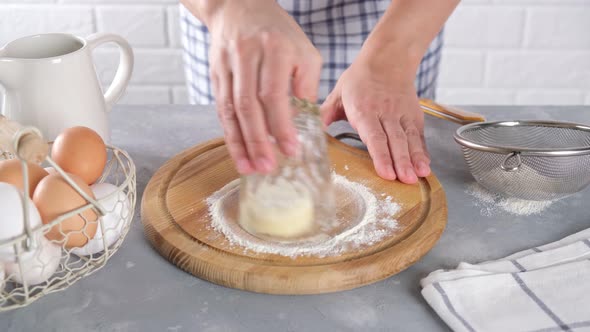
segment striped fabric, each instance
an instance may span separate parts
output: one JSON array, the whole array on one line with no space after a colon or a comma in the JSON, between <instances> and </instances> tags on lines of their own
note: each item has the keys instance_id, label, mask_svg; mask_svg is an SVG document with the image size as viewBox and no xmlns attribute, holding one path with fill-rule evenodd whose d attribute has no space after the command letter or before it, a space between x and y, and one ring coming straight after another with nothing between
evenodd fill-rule
<instances>
[{"instance_id":1,"label":"striped fabric","mask_svg":"<svg viewBox=\"0 0 590 332\"><path fill-rule=\"evenodd\" d=\"M422 294L428 303L447 324L455 331L523 331L538 332L567 331L590 332L590 228L555 242L517 253L499 260L475 264L461 263L455 270L441 270L433 272L420 282L423 287Z\"/></svg>"},{"instance_id":2,"label":"striped fabric","mask_svg":"<svg viewBox=\"0 0 590 332\"><path fill-rule=\"evenodd\" d=\"M308 37L322 55L324 64L321 75L319 91L320 102L324 99L334 87L341 74L353 61L359 52L363 43L386 9L390 1L386 0L278 0L279 4L294 17ZM209 67L208 54L210 45L209 34L206 27L181 5L180 10L182 36L187 84L191 103L202 104L210 104L214 102L211 84L208 75ZM419 97L434 99L443 39L441 32L432 43L422 60L416 75L415 84Z\"/></svg>"}]
</instances>

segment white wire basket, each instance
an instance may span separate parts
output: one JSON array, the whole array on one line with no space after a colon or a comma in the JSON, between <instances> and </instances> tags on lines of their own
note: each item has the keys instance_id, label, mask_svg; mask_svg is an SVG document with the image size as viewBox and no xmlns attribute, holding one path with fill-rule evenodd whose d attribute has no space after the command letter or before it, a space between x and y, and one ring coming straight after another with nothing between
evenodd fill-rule
<instances>
[{"instance_id":1,"label":"white wire basket","mask_svg":"<svg viewBox=\"0 0 590 332\"><path fill-rule=\"evenodd\" d=\"M24 221L24 233L6 240L0 240L0 253L11 253L10 260L3 259L0 263L0 311L5 311L25 306L48 294L63 290L82 278L95 272L104 266L112 255L119 249L130 228L134 213L136 201L136 171L134 163L126 152L112 146L107 146L108 157L106 166L100 178L94 185L103 184L111 189L107 194L95 199L87 194L47 155L44 159L42 166L52 166L74 190L86 200L87 204L64 214L45 224L32 225L32 216L27 204L33 204L28 192L28 179L27 162L19 157L22 168L24 181L23 185L24 191L22 198ZM60 224L72 217L79 217L84 220L83 227L75 232L87 237L84 247L67 247L67 239L72 234L71 230L64 232ZM14 147L9 153L0 143L0 160L14 159L19 150L19 143L26 134L40 133L33 128L23 128L14 135ZM63 239L49 239L46 235L57 228L61 234ZM96 228L96 232L92 237L87 230ZM95 218L86 218L91 209ZM3 214L0 210L0 220Z\"/></svg>"}]
</instances>

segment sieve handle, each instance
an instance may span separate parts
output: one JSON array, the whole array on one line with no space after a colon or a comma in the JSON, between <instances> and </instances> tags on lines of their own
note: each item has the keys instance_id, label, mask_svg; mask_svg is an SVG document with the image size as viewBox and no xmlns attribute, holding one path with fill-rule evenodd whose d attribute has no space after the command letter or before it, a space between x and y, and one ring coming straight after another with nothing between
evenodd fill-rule
<instances>
[{"instance_id":1,"label":"sieve handle","mask_svg":"<svg viewBox=\"0 0 590 332\"><path fill-rule=\"evenodd\" d=\"M457 123L462 125L477 122L484 122L485 118L481 115L476 113L466 111L458 108L445 105L439 104L429 99L419 99L420 106L425 113L435 117Z\"/></svg>"},{"instance_id":2,"label":"sieve handle","mask_svg":"<svg viewBox=\"0 0 590 332\"><path fill-rule=\"evenodd\" d=\"M40 132L36 129L32 127L22 127L19 123L9 120L0 114L0 151L6 151L14 154L20 159L31 163L40 164L47 157L49 150L48 144L44 141Z\"/></svg>"},{"instance_id":3,"label":"sieve handle","mask_svg":"<svg viewBox=\"0 0 590 332\"><path fill-rule=\"evenodd\" d=\"M522 164L522 160L520 154L520 152L512 152L506 156L503 162L500 167L501 167L501 169L507 172L514 172L519 170ZM516 165L512 166L508 166L508 164L509 160L513 159L514 157L516 160Z\"/></svg>"}]
</instances>

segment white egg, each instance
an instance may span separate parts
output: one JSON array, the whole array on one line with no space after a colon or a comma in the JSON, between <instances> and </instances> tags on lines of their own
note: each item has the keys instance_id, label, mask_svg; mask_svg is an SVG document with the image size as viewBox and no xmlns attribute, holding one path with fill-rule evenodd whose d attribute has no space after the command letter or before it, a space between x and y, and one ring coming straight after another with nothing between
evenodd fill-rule
<instances>
[{"instance_id":1,"label":"white egg","mask_svg":"<svg viewBox=\"0 0 590 332\"><path fill-rule=\"evenodd\" d=\"M88 256L105 250L105 243L107 248L116 242L121 236L125 219L127 218L130 212L130 203L128 197L122 192L114 193L119 189L116 186L106 183L95 184L90 187L96 198L106 211L106 214L100 220L98 229L94 237L84 246L80 248L76 248L72 249L72 253L81 256Z\"/></svg>"},{"instance_id":2,"label":"white egg","mask_svg":"<svg viewBox=\"0 0 590 332\"><path fill-rule=\"evenodd\" d=\"M4 267L1 263L0 265L0 290L1 292L4 288L5 284L5 274Z\"/></svg>"},{"instance_id":3,"label":"white egg","mask_svg":"<svg viewBox=\"0 0 590 332\"><path fill-rule=\"evenodd\" d=\"M5 267L6 273L10 279L22 284L26 282L29 285L34 285L42 283L48 280L55 272L59 265L61 257L61 247L51 242L43 236L39 236L37 244L38 245L37 249L32 256L22 260L20 263L6 263Z\"/></svg>"},{"instance_id":4,"label":"white egg","mask_svg":"<svg viewBox=\"0 0 590 332\"><path fill-rule=\"evenodd\" d=\"M25 221L23 207L23 194L15 187L9 184L0 182L0 241L5 241L19 236L25 233ZM41 224L41 220L39 212L31 200L29 198L28 203L29 222L32 229L38 228ZM2 245L0 248L0 261L9 262L14 262L16 259L16 254L15 245ZM27 252L22 246L22 241L16 245L19 249L21 253L21 259L25 259L34 252Z\"/></svg>"}]
</instances>

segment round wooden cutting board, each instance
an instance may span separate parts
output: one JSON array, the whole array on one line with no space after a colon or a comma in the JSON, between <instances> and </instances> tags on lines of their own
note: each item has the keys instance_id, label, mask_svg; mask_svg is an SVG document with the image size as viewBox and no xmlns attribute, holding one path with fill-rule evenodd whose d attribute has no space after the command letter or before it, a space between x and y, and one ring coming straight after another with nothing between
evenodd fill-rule
<instances>
[{"instance_id":1,"label":"round wooden cutting board","mask_svg":"<svg viewBox=\"0 0 590 332\"><path fill-rule=\"evenodd\" d=\"M421 180L415 185L406 185L396 181L385 181L377 176L367 152L353 148L329 136L329 155L335 172L353 181L361 182L375 193L392 196L403 208L395 216L399 225L394 233L375 244L346 252L340 255L323 257L305 256L294 258L273 254L259 253L228 243L224 236L213 229L205 200L212 194L239 177L222 139L212 140L189 149L172 158L156 172L146 188L142 199L141 216L147 238L162 256L182 269L200 278L229 287L264 293L279 294L315 294L351 289L384 279L405 269L417 261L432 248L441 235L446 225L447 211L445 195L440 183L434 175Z\"/></svg>"}]
</instances>

